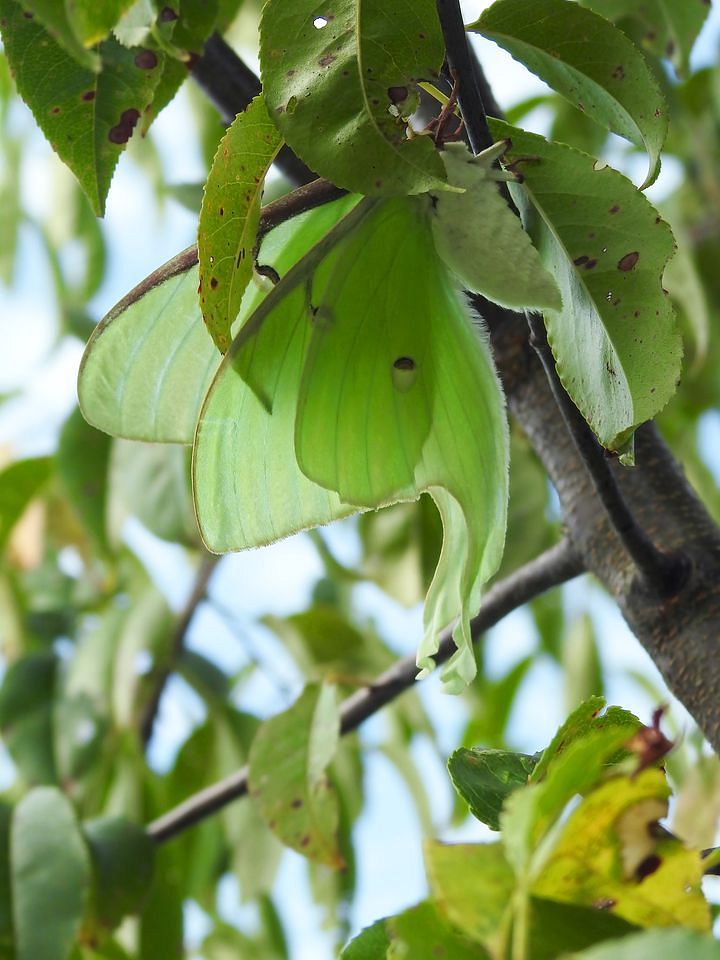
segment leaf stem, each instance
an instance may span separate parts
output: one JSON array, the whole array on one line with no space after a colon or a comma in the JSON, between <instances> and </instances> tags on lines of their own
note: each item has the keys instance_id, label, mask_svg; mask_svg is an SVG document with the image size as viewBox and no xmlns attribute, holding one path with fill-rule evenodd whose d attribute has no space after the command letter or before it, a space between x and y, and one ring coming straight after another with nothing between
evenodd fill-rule
<instances>
[{"instance_id":1,"label":"leaf stem","mask_svg":"<svg viewBox=\"0 0 720 960\"><path fill-rule=\"evenodd\" d=\"M485 598L481 610L470 624L474 641L509 613L540 594L577 576L585 569L569 540L565 539L491 588ZM149 824L146 829L149 836L158 843L167 841L248 792L248 768L244 767L225 779L200 791ZM341 706L341 734L346 734L356 729L360 724L413 685L417 674L417 668L414 657L410 656L399 660L372 683L348 697ZM449 659L456 648L449 631L444 635L434 659L438 665Z\"/></svg>"}]
</instances>

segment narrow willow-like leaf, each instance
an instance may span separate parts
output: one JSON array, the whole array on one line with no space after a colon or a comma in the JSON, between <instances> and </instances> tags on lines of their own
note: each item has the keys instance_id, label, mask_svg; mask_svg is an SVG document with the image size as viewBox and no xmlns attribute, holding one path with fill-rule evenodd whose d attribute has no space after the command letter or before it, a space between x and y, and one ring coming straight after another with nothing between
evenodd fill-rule
<instances>
[{"instance_id":1,"label":"narrow willow-like leaf","mask_svg":"<svg viewBox=\"0 0 720 960\"><path fill-rule=\"evenodd\" d=\"M681 926L701 932L710 931L710 911L700 887L703 871L700 851L687 849L680 840L672 837L659 838L652 832L658 820L666 815L670 790L663 771L649 768L635 777L618 777L600 785L586 796L571 813L550 851L546 851L535 872L532 892L541 897L588 906L604 901L612 902L615 915L642 926Z\"/></svg>"},{"instance_id":2,"label":"narrow willow-like leaf","mask_svg":"<svg viewBox=\"0 0 720 960\"><path fill-rule=\"evenodd\" d=\"M160 78L162 54L143 49L126 49L110 38L98 47L102 63L99 74L77 63L34 19L25 17L22 8L13 0L0 0L0 19L5 53L14 73L19 93L31 110L40 128L62 160L72 170L88 197L96 214L102 215L114 168L139 119L152 100L155 88Z\"/></svg>"},{"instance_id":3,"label":"narrow willow-like leaf","mask_svg":"<svg viewBox=\"0 0 720 960\"><path fill-rule=\"evenodd\" d=\"M253 252L260 216L260 205L266 174L282 143L262 98L257 96L245 111L236 117L220 143L205 186L198 230L199 282L199 298L204 321L213 340L223 354L229 346L231 326L238 313L243 295L252 277L254 264Z\"/></svg>"},{"instance_id":4,"label":"narrow willow-like leaf","mask_svg":"<svg viewBox=\"0 0 720 960\"><path fill-rule=\"evenodd\" d=\"M436 254L425 202L406 199L382 202L365 201L284 278L240 331L211 386L199 420L194 451L194 492L200 530L209 549L221 551L257 546L359 510L375 508L429 492L441 513L445 542L425 603L425 639L417 656L420 667L429 670L442 631L456 622L457 651L442 677L456 690L475 675L469 620L479 607L481 587L498 566L504 538L507 496L507 432L502 397L486 344L474 326L452 278Z\"/></svg>"},{"instance_id":5,"label":"narrow willow-like leaf","mask_svg":"<svg viewBox=\"0 0 720 960\"><path fill-rule=\"evenodd\" d=\"M446 176L430 138L407 139L405 117L412 113L418 102L418 80L437 78L445 53L434 0L397 4L376 0L271 0L263 7L260 54L264 92L271 114L289 145L313 170L342 187L367 194L412 194L442 188Z\"/></svg>"},{"instance_id":6,"label":"narrow willow-like leaf","mask_svg":"<svg viewBox=\"0 0 720 960\"><path fill-rule=\"evenodd\" d=\"M89 426L77 408L64 425L60 437L56 461L57 472L69 501L87 530L101 550L107 550L106 512L108 493L107 480L111 441L107 436Z\"/></svg>"},{"instance_id":7,"label":"narrow willow-like leaf","mask_svg":"<svg viewBox=\"0 0 720 960\"><path fill-rule=\"evenodd\" d=\"M511 138L512 145L507 155L524 177L523 189L513 194L546 265L552 268L563 295L563 309L545 311L545 323L561 381L604 447L614 450L622 448L638 425L656 416L675 392L680 372L681 342L671 302L662 288L662 273L675 248L670 228L644 196L620 173L575 149L493 120L490 125L495 136Z\"/></svg>"},{"instance_id":8,"label":"narrow willow-like leaf","mask_svg":"<svg viewBox=\"0 0 720 960\"><path fill-rule=\"evenodd\" d=\"M667 107L659 85L640 51L625 34L601 16L565 0L496 0L469 29L493 40L540 77L571 103L613 132L644 146L648 154L649 168L643 187L653 182L659 173L661 151L668 128Z\"/></svg>"},{"instance_id":9,"label":"narrow willow-like leaf","mask_svg":"<svg viewBox=\"0 0 720 960\"><path fill-rule=\"evenodd\" d=\"M334 756L339 739L339 718L335 687L311 683L291 708L265 722L254 738L249 757L249 784L250 794L267 825L283 843L315 861L337 868L344 864L337 845L338 808L337 798L327 776L327 768Z\"/></svg>"},{"instance_id":10,"label":"narrow willow-like leaf","mask_svg":"<svg viewBox=\"0 0 720 960\"><path fill-rule=\"evenodd\" d=\"M578 0L581 4L594 10L602 16L614 21L623 20L623 27L628 27L628 19L633 28L630 33L657 56L670 58L679 75L685 75L689 68L690 53L711 8L710 0Z\"/></svg>"},{"instance_id":11,"label":"narrow willow-like leaf","mask_svg":"<svg viewBox=\"0 0 720 960\"><path fill-rule=\"evenodd\" d=\"M125 297L98 324L86 347L78 377L78 396L83 415L93 426L116 437L157 442L191 443L202 402L218 364L218 354L204 328L197 299L198 271L193 249L189 248L156 270ZM343 199L292 219L273 230L263 241L260 259L283 275L335 222L357 199ZM248 290L240 313L243 318L265 297L266 289L253 282Z\"/></svg>"},{"instance_id":12,"label":"narrow willow-like leaf","mask_svg":"<svg viewBox=\"0 0 720 960\"><path fill-rule=\"evenodd\" d=\"M10 854L15 942L15 957L19 960L66 960L79 930L90 892L91 870L89 854L69 800L57 788L41 787L33 790L21 800L14 812L11 825Z\"/></svg>"},{"instance_id":13,"label":"narrow willow-like leaf","mask_svg":"<svg viewBox=\"0 0 720 960\"><path fill-rule=\"evenodd\" d=\"M28 503L39 493L50 477L53 465L52 457L38 457L14 462L0 472L0 551L4 548L14 525L20 518Z\"/></svg>"},{"instance_id":14,"label":"narrow willow-like leaf","mask_svg":"<svg viewBox=\"0 0 720 960\"><path fill-rule=\"evenodd\" d=\"M476 156L471 155L464 143L447 143L441 154L450 185L463 189L462 193L442 191L430 196L433 233L437 251L465 288L510 309L531 308L541 310L551 307L561 309L562 300L555 280L542 264L538 253L517 217L500 194L497 187L498 171L493 168L494 161L505 152L505 144L501 142Z\"/></svg>"}]
</instances>

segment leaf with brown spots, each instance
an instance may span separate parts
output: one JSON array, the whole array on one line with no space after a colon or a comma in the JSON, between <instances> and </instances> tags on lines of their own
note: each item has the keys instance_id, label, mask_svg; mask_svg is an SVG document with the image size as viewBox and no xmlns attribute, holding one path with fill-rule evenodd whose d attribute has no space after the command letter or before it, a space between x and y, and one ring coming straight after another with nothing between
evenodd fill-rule
<instances>
[{"instance_id":1,"label":"leaf with brown spots","mask_svg":"<svg viewBox=\"0 0 720 960\"><path fill-rule=\"evenodd\" d=\"M264 93L272 117L292 149L317 173L350 190L368 194L411 194L444 188L445 171L430 137L406 137L407 117L418 107L419 81L436 79L443 61L444 47L434 0L415 0L399 4L369 0L269 0L263 7L260 54Z\"/></svg>"},{"instance_id":2,"label":"leaf with brown spots","mask_svg":"<svg viewBox=\"0 0 720 960\"><path fill-rule=\"evenodd\" d=\"M146 51L126 49L111 38L99 45L101 65L98 74L80 64L33 18L25 17L20 6L12 0L0 0L0 16L4 22L3 33L4 50L15 76L19 93L30 108L39 126L62 160L73 172L89 199L96 214L102 215L114 168L143 111L150 105L162 73L163 54L156 54L156 65L138 65L135 60Z\"/></svg>"},{"instance_id":3,"label":"leaf with brown spots","mask_svg":"<svg viewBox=\"0 0 720 960\"><path fill-rule=\"evenodd\" d=\"M338 804L334 789L328 780L327 769L335 754L339 737L339 718L335 688L329 685L309 684L292 707L266 721L255 736L249 755L249 785L250 795L266 823L283 843L314 861L339 869L345 866L337 846Z\"/></svg>"},{"instance_id":4,"label":"leaf with brown spots","mask_svg":"<svg viewBox=\"0 0 720 960\"><path fill-rule=\"evenodd\" d=\"M563 296L562 310L545 310L545 323L561 381L604 447L621 451L637 426L654 417L675 393L681 365L682 345L672 304L662 287L663 274L675 248L672 232L643 194L630 181L606 164L599 168L592 157L564 144L555 143L498 121L490 121L493 135L513 139L506 158L524 177L522 188L510 183L510 190L519 206L544 263L553 270ZM534 162L523 162L530 155Z\"/></svg>"},{"instance_id":5,"label":"leaf with brown spots","mask_svg":"<svg viewBox=\"0 0 720 960\"><path fill-rule=\"evenodd\" d=\"M551 849L544 851L542 869L538 871L531 889L534 895L590 907L600 899L615 902L611 909L615 915L638 925L659 927L679 925L701 932L710 931L710 912L699 885L704 872L700 852L687 849L682 842L668 835L658 834L654 827L658 819L666 814L670 790L663 771L649 768L636 777L620 776L608 780L586 795L571 813Z\"/></svg>"},{"instance_id":6,"label":"leaf with brown spots","mask_svg":"<svg viewBox=\"0 0 720 960\"><path fill-rule=\"evenodd\" d=\"M625 34L602 16L564 0L496 0L468 29L491 39L544 80L569 102L609 130L645 148L649 159L649 168L644 187L654 181L660 170L660 153L667 133L668 117L667 107L660 87L641 52Z\"/></svg>"},{"instance_id":7,"label":"leaf with brown spots","mask_svg":"<svg viewBox=\"0 0 720 960\"><path fill-rule=\"evenodd\" d=\"M603 17L613 21L622 21L623 30L641 45L657 56L669 59L673 64L679 76L687 75L689 68L689 59L694 44L707 18L711 8L710 0L578 0L581 4L594 10Z\"/></svg>"},{"instance_id":8,"label":"leaf with brown spots","mask_svg":"<svg viewBox=\"0 0 720 960\"><path fill-rule=\"evenodd\" d=\"M205 188L199 222L198 243L200 274L200 307L208 331L219 350L224 353L229 346L231 326L238 313L243 295L252 276L254 259L253 253L260 216L260 204L266 175L282 143L276 128L269 117L263 99L257 96L245 111L237 116L219 144Z\"/></svg>"}]
</instances>

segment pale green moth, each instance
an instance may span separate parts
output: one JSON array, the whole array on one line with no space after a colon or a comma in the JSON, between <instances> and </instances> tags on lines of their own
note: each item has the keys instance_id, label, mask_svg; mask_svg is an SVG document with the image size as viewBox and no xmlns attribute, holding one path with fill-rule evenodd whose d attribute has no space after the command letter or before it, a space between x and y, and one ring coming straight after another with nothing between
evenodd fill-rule
<instances>
[{"instance_id":1,"label":"pale green moth","mask_svg":"<svg viewBox=\"0 0 720 960\"><path fill-rule=\"evenodd\" d=\"M385 201L363 200L283 278L238 333L208 392L197 426L193 462L194 494L199 525L208 549L219 552L257 546L349 514L430 493L442 516L445 543L425 602L425 636L417 656L420 668L430 669L441 631L455 624L457 651L442 674L450 689L459 690L476 673L468 622L479 608L481 588L497 567L502 553L506 521L508 440L503 398L485 340L470 317L459 288L436 253L426 199L401 198Z\"/></svg>"},{"instance_id":2,"label":"pale green moth","mask_svg":"<svg viewBox=\"0 0 720 960\"><path fill-rule=\"evenodd\" d=\"M542 264L539 254L516 216L509 208L497 189L497 181L515 178L494 168L492 163L507 150L509 141L500 141L474 157L462 142L446 143L441 153L450 186L465 188L463 193L444 191L427 196L432 208L432 226L437 251L465 288L510 309L562 309L562 299L555 280Z\"/></svg>"}]
</instances>

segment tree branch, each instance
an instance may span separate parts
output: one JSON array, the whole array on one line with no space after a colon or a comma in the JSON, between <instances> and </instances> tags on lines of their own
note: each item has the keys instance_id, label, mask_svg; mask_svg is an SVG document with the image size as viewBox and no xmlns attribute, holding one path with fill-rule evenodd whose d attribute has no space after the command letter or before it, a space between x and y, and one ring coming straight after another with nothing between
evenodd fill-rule
<instances>
[{"instance_id":1,"label":"tree branch","mask_svg":"<svg viewBox=\"0 0 720 960\"><path fill-rule=\"evenodd\" d=\"M482 608L470 625L474 640L512 611L542 593L573 578L583 572L583 566L569 540L563 540L492 588L485 597ZM244 767L225 779L195 794L172 810L150 823L146 829L149 836L158 843L166 841L215 812L233 800L246 794L248 789L248 768ZM369 686L358 691L346 699L340 709L342 735L355 729L364 721L413 685L417 674L415 658L411 656L401 659ZM446 662L455 650L450 631L444 635L435 659L438 664Z\"/></svg>"},{"instance_id":2,"label":"tree branch","mask_svg":"<svg viewBox=\"0 0 720 960\"><path fill-rule=\"evenodd\" d=\"M157 676L155 689L143 712L140 723L140 734L143 743L147 745L151 739L160 703L168 680L175 669L184 650L187 631L199 605L205 597L212 574L222 557L217 555L206 554L202 560L189 596L177 620L171 639L168 660Z\"/></svg>"},{"instance_id":3,"label":"tree branch","mask_svg":"<svg viewBox=\"0 0 720 960\"><path fill-rule=\"evenodd\" d=\"M238 113L243 112L254 97L261 93L262 87L259 79L219 34L215 33L208 38L202 55L193 60L190 67L193 77L217 109L226 125L232 123ZM293 184L304 184L316 179L316 175L286 146L280 151L275 161L276 165Z\"/></svg>"},{"instance_id":4,"label":"tree branch","mask_svg":"<svg viewBox=\"0 0 720 960\"><path fill-rule=\"evenodd\" d=\"M476 79L476 75L466 37L459 0L437 0L437 10L445 42L447 62L451 75L458 83L458 101L472 150L475 155L493 144L493 140L486 121L486 112Z\"/></svg>"},{"instance_id":5,"label":"tree branch","mask_svg":"<svg viewBox=\"0 0 720 960\"><path fill-rule=\"evenodd\" d=\"M544 369L555 401L564 423L587 470L598 497L648 590L654 590L659 597L667 597L677 592L685 581L688 570L687 559L681 554L666 555L656 547L629 510L603 451L592 431L567 393L559 379L542 317L528 312L527 319L530 330L530 343L536 351ZM458 101L474 153L492 142L484 106L478 87L478 78L482 78L482 86L491 96L491 89L477 60L470 52L458 0L437 0L438 11L445 39L448 62L458 82Z\"/></svg>"},{"instance_id":6,"label":"tree branch","mask_svg":"<svg viewBox=\"0 0 720 960\"><path fill-rule=\"evenodd\" d=\"M528 312L527 317L531 333L530 342L540 360L562 419L587 470L595 491L617 533L645 583L647 589L656 591L659 597L670 597L681 588L688 574L688 563L683 553L666 554L656 548L631 511L610 468L609 459L590 428L560 382L542 316Z\"/></svg>"}]
</instances>

